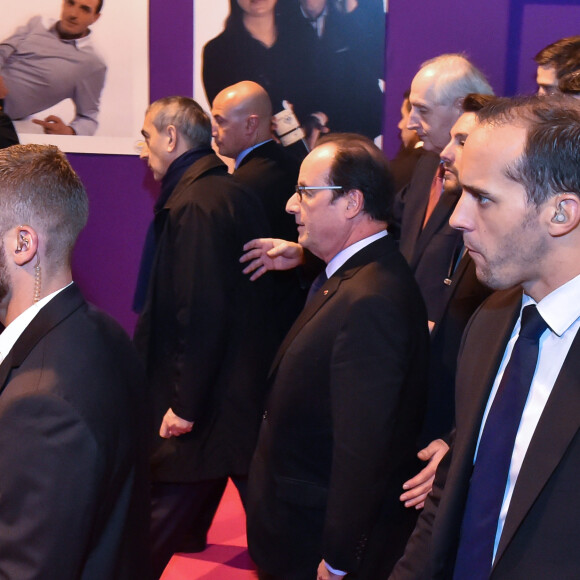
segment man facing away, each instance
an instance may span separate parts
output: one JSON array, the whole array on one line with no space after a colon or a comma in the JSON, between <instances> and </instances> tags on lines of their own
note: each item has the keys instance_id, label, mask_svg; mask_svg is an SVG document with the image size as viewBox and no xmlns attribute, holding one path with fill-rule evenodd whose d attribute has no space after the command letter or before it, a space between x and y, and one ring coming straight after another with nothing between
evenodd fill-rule
<instances>
[{"instance_id":1,"label":"man facing away","mask_svg":"<svg viewBox=\"0 0 580 580\"><path fill-rule=\"evenodd\" d=\"M435 578L513 580L576 577L580 568L578 514L580 507L577 494L572 493L580 476L580 402L579 377L580 271L580 108L573 98L537 97L520 100L502 99L478 112L479 124L467 137L459 176L464 190L450 222L463 233L465 245L475 263L478 279L497 290L472 317L464 336L458 362L456 396L456 432L450 449L439 466L433 488L403 558L392 573L392 579Z\"/></svg>"},{"instance_id":2,"label":"man facing away","mask_svg":"<svg viewBox=\"0 0 580 580\"><path fill-rule=\"evenodd\" d=\"M259 578L293 580L316 578L339 578L350 572L366 578L386 576L400 553L416 516L398 501L398 488L417 468L415 444L422 420L428 347L425 307L408 266L385 231L394 192L385 157L369 140L359 136L348 136L315 148L302 163L296 193L288 200L287 209L296 219L300 244L325 262L324 276L315 281L308 301L280 347L270 372L271 390L250 472L247 513L249 550L259 568Z\"/></svg>"},{"instance_id":3,"label":"man facing away","mask_svg":"<svg viewBox=\"0 0 580 580\"><path fill-rule=\"evenodd\" d=\"M211 149L211 124L208 116L194 100L184 97L167 97L150 104L143 125L144 146L140 157L146 158L156 180L161 181L162 189L144 252L140 277L142 308L134 340L144 358L153 394L155 428L152 461L152 518L154 570L158 578L174 552L190 550L191 536L197 536L203 546L214 509L208 510L220 497L228 477L232 477L244 502L246 479L263 411L267 370L277 344L271 305L272 291L268 280L256 287L243 276L238 260L241 247L250 238L270 232L260 200L234 183L223 164Z\"/></svg>"},{"instance_id":4,"label":"man facing away","mask_svg":"<svg viewBox=\"0 0 580 580\"><path fill-rule=\"evenodd\" d=\"M0 336L0 555L0 576L5 578L61 580L138 579L150 577L148 551L148 485L147 470L149 410L144 373L128 337L113 320L86 303L71 275L71 256L77 236L87 222L88 200L81 182L56 146L17 145L0 151L0 320L6 327Z\"/></svg>"},{"instance_id":5,"label":"man facing away","mask_svg":"<svg viewBox=\"0 0 580 580\"><path fill-rule=\"evenodd\" d=\"M46 134L73 135L93 135L97 129L100 97L104 84L107 67L92 45L90 28L100 17L103 0L63 0L60 20L45 22L41 16L35 16L26 24L18 28L14 34L0 43L0 99L4 100L4 111L14 120L22 119L46 109L68 98L72 99L76 109L75 117L69 125L57 116L51 115L44 119L33 119L34 123L40 125Z\"/></svg>"},{"instance_id":6,"label":"man facing away","mask_svg":"<svg viewBox=\"0 0 580 580\"><path fill-rule=\"evenodd\" d=\"M212 133L220 155L235 160L234 178L239 183L255 193L263 205L273 237L296 241L297 235L294 220L285 210L287 200L293 193L298 178L299 164L296 158L272 138L272 108L270 99L265 89L255 82L244 81L226 88L217 95L212 104ZM279 323L281 338L286 333L303 306L306 293L300 288L301 282L296 272L275 272L271 277L276 290L276 301L273 314Z\"/></svg>"}]
</instances>

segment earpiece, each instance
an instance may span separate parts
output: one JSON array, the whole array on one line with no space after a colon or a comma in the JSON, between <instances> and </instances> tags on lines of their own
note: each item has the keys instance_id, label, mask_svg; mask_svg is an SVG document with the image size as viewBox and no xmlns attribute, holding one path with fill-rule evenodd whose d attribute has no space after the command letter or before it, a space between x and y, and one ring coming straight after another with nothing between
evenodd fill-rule
<instances>
[{"instance_id":1,"label":"earpiece","mask_svg":"<svg viewBox=\"0 0 580 580\"><path fill-rule=\"evenodd\" d=\"M24 235L22 233L20 239L17 243L17 246L15 251L16 253L20 253L24 248L29 246L30 241L31 240Z\"/></svg>"},{"instance_id":2,"label":"earpiece","mask_svg":"<svg viewBox=\"0 0 580 580\"><path fill-rule=\"evenodd\" d=\"M557 210L551 221L554 223L559 223L559 224L563 223L567 221L567 217L565 212L564 211L563 206L564 202L560 202Z\"/></svg>"},{"instance_id":3,"label":"earpiece","mask_svg":"<svg viewBox=\"0 0 580 580\"><path fill-rule=\"evenodd\" d=\"M566 220L567 219L564 213L560 212L557 212L554 216L551 221L555 223L564 223Z\"/></svg>"}]
</instances>

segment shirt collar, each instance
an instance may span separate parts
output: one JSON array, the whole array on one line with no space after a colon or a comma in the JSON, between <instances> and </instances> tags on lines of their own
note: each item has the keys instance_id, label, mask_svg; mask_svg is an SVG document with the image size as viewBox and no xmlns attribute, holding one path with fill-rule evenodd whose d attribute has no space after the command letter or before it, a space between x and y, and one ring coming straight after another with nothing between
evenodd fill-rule
<instances>
[{"instance_id":1,"label":"shirt collar","mask_svg":"<svg viewBox=\"0 0 580 580\"><path fill-rule=\"evenodd\" d=\"M235 169L237 169L245 157L252 151L256 148L262 145L271 141L272 141L272 139L268 139L250 147L244 150L236 157L235 164Z\"/></svg>"},{"instance_id":2,"label":"shirt collar","mask_svg":"<svg viewBox=\"0 0 580 580\"><path fill-rule=\"evenodd\" d=\"M18 339L42 308L60 292L72 284L72 283L50 294L28 308L10 323L0 335L0 364L13 347Z\"/></svg>"},{"instance_id":3,"label":"shirt collar","mask_svg":"<svg viewBox=\"0 0 580 580\"><path fill-rule=\"evenodd\" d=\"M73 45L80 50L84 48L92 42L91 36L92 32L89 28L88 30L88 34L83 37L76 39L62 39L59 35L56 26L58 20L51 18L43 18L42 21L43 25L46 29L49 32L58 38L62 42Z\"/></svg>"},{"instance_id":4,"label":"shirt collar","mask_svg":"<svg viewBox=\"0 0 580 580\"><path fill-rule=\"evenodd\" d=\"M561 337L567 331L580 316L580 274L547 295L537 305L538 311L554 333ZM524 294L522 302L522 308L527 305L536 303L531 297Z\"/></svg>"},{"instance_id":5,"label":"shirt collar","mask_svg":"<svg viewBox=\"0 0 580 580\"><path fill-rule=\"evenodd\" d=\"M375 241L384 237L387 235L386 229L356 242L340 252L330 261L326 267L326 274L329 279L340 267L346 263L346 261L358 252Z\"/></svg>"}]
</instances>

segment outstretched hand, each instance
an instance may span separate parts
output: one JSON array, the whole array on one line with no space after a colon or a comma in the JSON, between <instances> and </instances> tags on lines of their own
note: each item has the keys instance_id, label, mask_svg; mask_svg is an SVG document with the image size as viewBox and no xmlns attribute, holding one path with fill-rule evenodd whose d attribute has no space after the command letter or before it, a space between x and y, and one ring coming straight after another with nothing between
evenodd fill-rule
<instances>
[{"instance_id":1,"label":"outstretched hand","mask_svg":"<svg viewBox=\"0 0 580 580\"><path fill-rule=\"evenodd\" d=\"M261 238L252 240L245 244L243 248L244 252L240 259L241 263L249 263L243 270L243 274L252 274L249 280L254 281L270 270L288 270L296 267L303 263L304 257L303 247L300 244L280 239L270 238Z\"/></svg>"}]
</instances>

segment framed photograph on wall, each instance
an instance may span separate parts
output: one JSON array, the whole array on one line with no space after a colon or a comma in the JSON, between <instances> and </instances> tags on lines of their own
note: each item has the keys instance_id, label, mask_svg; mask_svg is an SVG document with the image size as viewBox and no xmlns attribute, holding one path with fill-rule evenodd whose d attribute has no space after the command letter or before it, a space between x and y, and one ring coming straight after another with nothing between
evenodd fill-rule
<instances>
[{"instance_id":1,"label":"framed photograph on wall","mask_svg":"<svg viewBox=\"0 0 580 580\"><path fill-rule=\"evenodd\" d=\"M0 23L0 72L7 94L4 100L6 113L11 116L22 143L51 143L68 152L122 154L136 154L135 142L139 137L143 115L149 101L148 24L148 2L142 0L104 1L98 17L94 18L100 0L28 0L23 3L15 3L11 0L0 0L2 19ZM76 131L75 135L45 133L53 130L55 118ZM68 38L88 29L90 33L78 39ZM43 126L37 122L42 121L53 125ZM53 27L60 21L58 31Z\"/></svg>"},{"instance_id":2,"label":"framed photograph on wall","mask_svg":"<svg viewBox=\"0 0 580 580\"><path fill-rule=\"evenodd\" d=\"M382 128L386 16L384 0L263 0L257 3L246 0L213 0L211 4L198 0L194 5L194 98L209 110L213 99L220 90L241 80L252 80L262 85L270 94L275 114L286 108L292 108L304 128L308 129L323 126L331 131L345 131L361 133L373 139L381 134Z\"/></svg>"}]
</instances>

